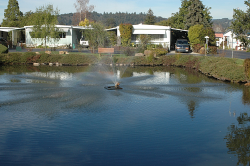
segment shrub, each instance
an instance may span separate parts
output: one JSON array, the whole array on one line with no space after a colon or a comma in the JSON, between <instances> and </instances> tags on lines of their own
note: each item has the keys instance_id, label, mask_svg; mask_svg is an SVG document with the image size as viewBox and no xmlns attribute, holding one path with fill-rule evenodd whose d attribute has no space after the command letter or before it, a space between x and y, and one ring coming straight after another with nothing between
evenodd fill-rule
<instances>
[{"instance_id":1,"label":"shrub","mask_svg":"<svg viewBox=\"0 0 250 166\"><path fill-rule=\"evenodd\" d=\"M10 53L6 54L1 54L2 58L2 62L5 64L9 64L20 63L20 57L23 55L20 53Z\"/></svg>"},{"instance_id":2,"label":"shrub","mask_svg":"<svg viewBox=\"0 0 250 166\"><path fill-rule=\"evenodd\" d=\"M200 44L197 44L193 45L193 46L192 50L193 48L193 52L198 53L200 52L200 50L203 46L200 45Z\"/></svg>"},{"instance_id":3,"label":"shrub","mask_svg":"<svg viewBox=\"0 0 250 166\"><path fill-rule=\"evenodd\" d=\"M0 54L3 53L8 53L8 48L5 46L1 44L0 45Z\"/></svg>"},{"instance_id":4,"label":"shrub","mask_svg":"<svg viewBox=\"0 0 250 166\"><path fill-rule=\"evenodd\" d=\"M162 48L156 48L158 49L153 49L152 51L154 56L155 55L157 57L164 55L166 55L168 51L166 49Z\"/></svg>"},{"instance_id":5,"label":"shrub","mask_svg":"<svg viewBox=\"0 0 250 166\"><path fill-rule=\"evenodd\" d=\"M245 59L244 62L245 73L248 79L250 78L250 59Z\"/></svg>"},{"instance_id":6,"label":"shrub","mask_svg":"<svg viewBox=\"0 0 250 166\"><path fill-rule=\"evenodd\" d=\"M211 46L207 47L209 48L209 54L213 54L213 55L217 54L217 47L215 46Z\"/></svg>"},{"instance_id":7,"label":"shrub","mask_svg":"<svg viewBox=\"0 0 250 166\"><path fill-rule=\"evenodd\" d=\"M127 56L134 56L135 54L135 49L132 47L123 47L122 50L123 54L125 54Z\"/></svg>"},{"instance_id":8,"label":"shrub","mask_svg":"<svg viewBox=\"0 0 250 166\"><path fill-rule=\"evenodd\" d=\"M36 53L32 52L27 52L23 53L20 57L20 63L32 63L32 60L35 55L36 57Z\"/></svg>"}]
</instances>

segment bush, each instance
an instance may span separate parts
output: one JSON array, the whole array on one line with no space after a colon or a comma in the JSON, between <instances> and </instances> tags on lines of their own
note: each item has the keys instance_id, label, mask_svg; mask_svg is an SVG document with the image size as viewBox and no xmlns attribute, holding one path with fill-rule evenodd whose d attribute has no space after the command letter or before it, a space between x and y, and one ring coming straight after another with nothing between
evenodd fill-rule
<instances>
[{"instance_id":1,"label":"bush","mask_svg":"<svg viewBox=\"0 0 250 166\"><path fill-rule=\"evenodd\" d=\"M207 47L209 48L209 54L213 54L213 55L217 54L217 47L215 46L211 46Z\"/></svg>"},{"instance_id":2,"label":"bush","mask_svg":"<svg viewBox=\"0 0 250 166\"><path fill-rule=\"evenodd\" d=\"M199 45L201 44L196 44L195 46L194 44L192 48L193 52L198 53L200 53L200 49L204 46Z\"/></svg>"},{"instance_id":3,"label":"bush","mask_svg":"<svg viewBox=\"0 0 250 166\"><path fill-rule=\"evenodd\" d=\"M1 44L0 45L0 54L3 53L8 53L8 48L5 46Z\"/></svg>"},{"instance_id":4,"label":"bush","mask_svg":"<svg viewBox=\"0 0 250 166\"><path fill-rule=\"evenodd\" d=\"M158 49L153 49L152 51L154 56L155 55L157 57L164 55L165 55L169 52L165 49L163 48L156 48Z\"/></svg>"},{"instance_id":5,"label":"bush","mask_svg":"<svg viewBox=\"0 0 250 166\"><path fill-rule=\"evenodd\" d=\"M135 49L132 47L124 47L123 46L122 51L126 56L134 56L135 54Z\"/></svg>"},{"instance_id":6,"label":"bush","mask_svg":"<svg viewBox=\"0 0 250 166\"><path fill-rule=\"evenodd\" d=\"M21 63L20 62L20 57L23 55L20 53L9 53L7 54L1 54L2 63L7 64Z\"/></svg>"}]
</instances>

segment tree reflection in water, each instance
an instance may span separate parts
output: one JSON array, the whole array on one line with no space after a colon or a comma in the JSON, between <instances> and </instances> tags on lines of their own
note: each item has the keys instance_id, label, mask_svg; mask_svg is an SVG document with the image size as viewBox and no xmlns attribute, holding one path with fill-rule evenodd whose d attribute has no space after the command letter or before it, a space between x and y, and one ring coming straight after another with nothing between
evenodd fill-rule
<instances>
[{"instance_id":1,"label":"tree reflection in water","mask_svg":"<svg viewBox=\"0 0 250 166\"><path fill-rule=\"evenodd\" d=\"M243 113L237 118L238 124L238 126L234 124L233 124L229 127L228 128L228 133L225 138L227 140L226 145L227 143L227 148L229 149L228 153L230 154L234 154L238 156L238 160L237 165L243 164L244 166L249 165L250 165L250 125L249 127L250 118L247 113Z\"/></svg>"}]
</instances>

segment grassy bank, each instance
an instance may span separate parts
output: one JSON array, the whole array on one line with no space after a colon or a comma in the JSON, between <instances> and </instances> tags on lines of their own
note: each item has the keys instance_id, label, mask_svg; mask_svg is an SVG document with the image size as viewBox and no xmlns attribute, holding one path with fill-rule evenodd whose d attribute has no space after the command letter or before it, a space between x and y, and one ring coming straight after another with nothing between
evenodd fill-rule
<instances>
[{"instance_id":1,"label":"grassy bank","mask_svg":"<svg viewBox=\"0 0 250 166\"><path fill-rule=\"evenodd\" d=\"M213 77L220 80L228 81L232 82L245 83L249 81L245 73L244 60L220 57L216 57L185 55L177 54L175 55L167 56L163 56L156 58L152 56L146 57L139 57L129 56L129 57L117 55L113 55L113 62L120 65L146 66L161 66L159 65L168 66L175 66L180 67L191 68L200 72L210 77ZM21 64L44 63L46 64L51 63L55 63L63 65L74 65L72 66L81 65L86 65L95 64L100 62L106 64L110 64L110 58L106 56L99 57L99 54L65 54L61 55L57 54L48 55L50 54L41 53L37 55L32 52L27 52L25 53L16 53L0 54L0 62L2 65L17 64Z\"/></svg>"}]
</instances>

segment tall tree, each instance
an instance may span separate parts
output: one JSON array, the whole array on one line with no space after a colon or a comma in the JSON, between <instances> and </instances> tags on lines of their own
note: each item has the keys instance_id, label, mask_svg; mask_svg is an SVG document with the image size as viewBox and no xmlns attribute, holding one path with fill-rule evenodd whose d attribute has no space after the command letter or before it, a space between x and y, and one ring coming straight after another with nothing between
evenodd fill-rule
<instances>
[{"instance_id":1,"label":"tall tree","mask_svg":"<svg viewBox=\"0 0 250 166\"><path fill-rule=\"evenodd\" d=\"M91 24L91 29L90 27L87 29L83 30L83 35L86 40L88 40L89 44L93 51L94 53L94 49L98 48L99 47L104 47L106 42L107 42L108 34L106 30L105 32L105 29L104 25L98 22L94 23L93 21Z\"/></svg>"},{"instance_id":2,"label":"tall tree","mask_svg":"<svg viewBox=\"0 0 250 166\"><path fill-rule=\"evenodd\" d=\"M7 9L4 10L4 18L2 23L2 27L20 27L21 25L21 21L20 21L23 15L23 14L19 9L19 5L17 0L9 0L8 4Z\"/></svg>"},{"instance_id":3,"label":"tall tree","mask_svg":"<svg viewBox=\"0 0 250 166\"><path fill-rule=\"evenodd\" d=\"M144 21L144 23L150 25L154 25L156 21L155 22L155 17L153 12L150 8L147 13L146 17Z\"/></svg>"},{"instance_id":4,"label":"tall tree","mask_svg":"<svg viewBox=\"0 0 250 166\"><path fill-rule=\"evenodd\" d=\"M173 27L179 29L184 29L185 25L185 17L188 13L188 9L190 5L191 7L191 1L189 0L182 0L181 7L180 9L179 7L179 12L174 14L172 20L174 20Z\"/></svg>"},{"instance_id":5,"label":"tall tree","mask_svg":"<svg viewBox=\"0 0 250 166\"><path fill-rule=\"evenodd\" d=\"M233 20L231 25L230 28L237 36L237 37L240 41L244 43L245 47L250 43L249 39L247 37L248 32L249 34L250 28L250 0L244 2L247 6L248 8L246 12L245 12L242 10L238 9L234 9L234 11Z\"/></svg>"},{"instance_id":6,"label":"tall tree","mask_svg":"<svg viewBox=\"0 0 250 166\"><path fill-rule=\"evenodd\" d=\"M77 21L78 23L82 21L86 18L87 18L87 15L94 10L94 5L87 5L89 4L89 0L76 0L76 3L74 3L75 8L77 12L74 16L76 20L77 19L80 19Z\"/></svg>"},{"instance_id":7,"label":"tall tree","mask_svg":"<svg viewBox=\"0 0 250 166\"><path fill-rule=\"evenodd\" d=\"M188 29L192 26L199 24L204 25L204 27L212 27L212 23L211 22L212 18L209 11L210 8L206 8L202 3L200 0L190 0L190 5L187 9L188 12L187 13L184 18L184 21L185 25L184 29Z\"/></svg>"},{"instance_id":8,"label":"tall tree","mask_svg":"<svg viewBox=\"0 0 250 166\"><path fill-rule=\"evenodd\" d=\"M56 27L57 21L57 15L59 14L59 10L57 9L54 10L53 5L49 5L45 6L42 6L36 9L36 11L33 18L34 20L34 25L32 31L31 36L37 40L39 40L43 39L45 44L45 51L46 49L46 43L52 41L56 42L60 38L58 33L59 31L60 30Z\"/></svg>"}]
</instances>

